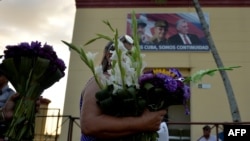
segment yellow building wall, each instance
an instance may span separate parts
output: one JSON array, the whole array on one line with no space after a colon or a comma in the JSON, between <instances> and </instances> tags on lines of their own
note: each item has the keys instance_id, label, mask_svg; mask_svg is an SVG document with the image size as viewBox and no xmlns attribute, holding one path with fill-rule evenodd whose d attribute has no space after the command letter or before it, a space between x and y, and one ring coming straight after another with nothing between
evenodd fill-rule
<instances>
[{"instance_id":1,"label":"yellow building wall","mask_svg":"<svg viewBox=\"0 0 250 141\"><path fill-rule=\"evenodd\" d=\"M250 114L248 108L249 107L250 95L248 90L249 86L250 75L247 73L250 69L250 41L249 37L250 33L250 17L249 19L250 8L203 8L203 12L209 14L210 24L210 31L214 40L216 47L225 66L242 66L241 68L227 72L231 82L241 115L242 121L250 121ZM100 33L112 36L112 34L106 25L101 22L104 20L108 20L116 28L118 28L120 34L126 33L126 22L127 14L132 12L133 9L136 13L169 13L196 12L192 6L187 8L103 8L77 9L75 16L75 22L72 41L75 45L82 45L94 37L96 33ZM228 101L223 83L219 73L216 73L213 77L205 76L201 83L211 84L211 89L201 89L194 85L191 86L191 103L190 107L191 113L191 122L232 122L232 118ZM211 52L169 52L165 51L155 52L148 52L141 52L147 55L145 59L149 67L173 67L190 68L191 74L202 69L213 68L217 68ZM90 71L75 52L71 51L69 70L64 109L64 115L71 115L79 118L79 106L80 94L86 82L92 75ZM106 40L98 40L98 41L85 47L85 49L94 52L99 52L98 56L96 59L96 64L99 64L102 56L103 49L106 44ZM196 125L191 127L191 140L195 140L202 135L202 125ZM72 140L75 141L80 140L80 131L79 127L74 126ZM59 141L66 141L68 128L67 126L63 126Z\"/></svg>"}]
</instances>

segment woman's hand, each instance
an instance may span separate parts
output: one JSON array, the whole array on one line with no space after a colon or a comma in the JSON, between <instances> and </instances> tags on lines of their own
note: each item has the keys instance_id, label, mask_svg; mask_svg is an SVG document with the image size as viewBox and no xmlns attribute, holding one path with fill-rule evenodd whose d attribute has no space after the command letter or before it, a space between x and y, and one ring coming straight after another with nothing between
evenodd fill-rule
<instances>
[{"instance_id":1,"label":"woman's hand","mask_svg":"<svg viewBox=\"0 0 250 141\"><path fill-rule=\"evenodd\" d=\"M14 114L14 110L16 101L20 98L20 96L17 92L16 94L12 95L8 100L3 108L3 112L5 120L7 120L7 121L12 119ZM36 112L38 112L40 107L40 101L42 97L39 97L36 101Z\"/></svg>"},{"instance_id":2,"label":"woman's hand","mask_svg":"<svg viewBox=\"0 0 250 141\"><path fill-rule=\"evenodd\" d=\"M163 110L151 112L149 110L145 110L141 117L142 123L142 129L144 129L146 131L155 131L159 130L160 126L161 123L164 117L167 113L167 111L165 110Z\"/></svg>"}]
</instances>

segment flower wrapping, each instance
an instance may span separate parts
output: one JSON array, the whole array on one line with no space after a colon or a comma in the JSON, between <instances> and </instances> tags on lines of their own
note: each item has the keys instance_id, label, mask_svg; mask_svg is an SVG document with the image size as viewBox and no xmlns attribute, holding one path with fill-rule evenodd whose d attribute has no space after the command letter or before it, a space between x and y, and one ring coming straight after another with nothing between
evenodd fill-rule
<instances>
[{"instance_id":1,"label":"flower wrapping","mask_svg":"<svg viewBox=\"0 0 250 141\"><path fill-rule=\"evenodd\" d=\"M15 89L20 95L20 98L16 102L13 118L5 135L7 137L12 141L33 140L34 136L34 132L36 107L36 101L40 96L44 90L48 88L61 79L65 75L64 71L66 67L63 61L59 58L58 58L56 53L50 45L46 44L42 46L40 42L36 41L30 43L24 42L17 45L12 45L6 46L6 50L4 52L4 59L0 65L0 69L8 79Z\"/></svg>"}]
</instances>

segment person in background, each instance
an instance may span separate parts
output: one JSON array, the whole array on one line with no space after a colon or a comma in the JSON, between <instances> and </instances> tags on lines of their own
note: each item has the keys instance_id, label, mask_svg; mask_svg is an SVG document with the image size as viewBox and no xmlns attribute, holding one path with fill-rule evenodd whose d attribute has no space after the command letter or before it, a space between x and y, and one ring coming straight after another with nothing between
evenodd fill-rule
<instances>
[{"instance_id":1,"label":"person in background","mask_svg":"<svg viewBox=\"0 0 250 141\"><path fill-rule=\"evenodd\" d=\"M9 97L15 93L15 91L9 87L8 82L9 82L7 78L3 75L3 72L2 74L0 70L0 108L1 108L5 105L6 101L10 98Z\"/></svg>"},{"instance_id":2,"label":"person in background","mask_svg":"<svg viewBox=\"0 0 250 141\"><path fill-rule=\"evenodd\" d=\"M6 102L4 106L1 108L0 109L0 124L7 123L5 122L11 121L12 117L13 117L14 111L15 101L18 99L19 95L20 94L13 94Z\"/></svg>"},{"instance_id":3,"label":"person in background","mask_svg":"<svg viewBox=\"0 0 250 141\"><path fill-rule=\"evenodd\" d=\"M163 20L159 20L155 22L154 33L153 38L152 36L151 43L154 44L159 44L168 45L169 43L167 37L166 39L166 35L168 30L168 26L169 26L167 21Z\"/></svg>"},{"instance_id":4,"label":"person in background","mask_svg":"<svg viewBox=\"0 0 250 141\"><path fill-rule=\"evenodd\" d=\"M14 111L16 100L18 100L20 97L18 93L14 93L16 94L12 94L6 102L2 108L0 108L0 141L6 141L4 140L5 136L4 138L4 133L6 132L8 128L7 126L11 121L13 117ZM36 112L39 112L39 110L41 103L40 104L42 97L39 97L36 101Z\"/></svg>"},{"instance_id":5,"label":"person in background","mask_svg":"<svg viewBox=\"0 0 250 141\"><path fill-rule=\"evenodd\" d=\"M81 111L80 120L82 136L81 137L81 141L91 141L106 140L104 139L110 140L118 138L124 136L146 131L158 131L162 122L164 116L168 111L164 110L153 112L151 112L145 109L144 113L140 116L136 117L116 117L104 114L98 106L96 100L95 94L100 90L93 76L87 83L84 88L81 95L80 106ZM101 63L103 67L103 73L105 74L111 66L110 59L111 55L112 55L110 51L114 50L113 42L109 42L105 47L103 57ZM120 41L124 44L125 48L129 50L132 48L133 40L130 36L126 35L121 37L120 36Z\"/></svg>"},{"instance_id":6,"label":"person in background","mask_svg":"<svg viewBox=\"0 0 250 141\"><path fill-rule=\"evenodd\" d=\"M9 82L7 78L3 75L4 74L0 72L0 109L2 109L3 108L10 97L15 94L15 91L9 87L8 82ZM7 129L7 124L5 123L0 123L0 141L3 141L4 139L4 134ZM5 117L7 120L9 116L8 112L6 116L5 115L3 111L0 111L1 113L0 112L1 116L0 114L0 120L5 120Z\"/></svg>"},{"instance_id":7,"label":"person in background","mask_svg":"<svg viewBox=\"0 0 250 141\"><path fill-rule=\"evenodd\" d=\"M171 44L184 45L198 45L202 44L202 43L198 36L194 34L190 34L189 31L188 23L185 19L181 19L177 21L176 25L176 29L178 33L169 37L169 41Z\"/></svg>"},{"instance_id":8,"label":"person in background","mask_svg":"<svg viewBox=\"0 0 250 141\"><path fill-rule=\"evenodd\" d=\"M211 127L207 125L202 128L203 130L203 136L202 136L196 141L217 141L217 137L215 135L211 135ZM219 139L218 137L218 141L222 141Z\"/></svg>"},{"instance_id":9,"label":"person in background","mask_svg":"<svg viewBox=\"0 0 250 141\"><path fill-rule=\"evenodd\" d=\"M147 26L146 21L145 23L142 19L138 19L137 22L137 34L139 38L139 44L144 44L149 42L150 38L147 34L146 36L145 30L146 26Z\"/></svg>"},{"instance_id":10,"label":"person in background","mask_svg":"<svg viewBox=\"0 0 250 141\"><path fill-rule=\"evenodd\" d=\"M20 97L19 94L15 92L12 88L9 87L9 81L8 79L0 69L0 141L5 141L5 137L4 135L8 128L8 126L11 121L13 117L15 105L16 99L17 101ZM36 112L38 112L41 104L40 101L41 103L42 96L40 96L36 101ZM3 55L0 55L0 59L2 59Z\"/></svg>"}]
</instances>

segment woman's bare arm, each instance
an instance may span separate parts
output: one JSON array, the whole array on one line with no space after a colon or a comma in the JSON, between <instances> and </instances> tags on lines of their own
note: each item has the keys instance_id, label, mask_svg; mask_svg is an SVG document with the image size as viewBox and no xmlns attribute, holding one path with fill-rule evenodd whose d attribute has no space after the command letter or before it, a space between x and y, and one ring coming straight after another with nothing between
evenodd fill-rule
<instances>
[{"instance_id":1,"label":"woman's bare arm","mask_svg":"<svg viewBox=\"0 0 250 141\"><path fill-rule=\"evenodd\" d=\"M98 138L114 138L123 136L139 132L148 131L155 131L159 129L159 126L166 112L165 110L154 112L145 111L140 117L116 117L103 114L99 108L96 102L95 93L100 90L93 78L87 85L85 91L84 89L83 98L83 105L81 113L81 131L86 135L94 136Z\"/></svg>"}]
</instances>

